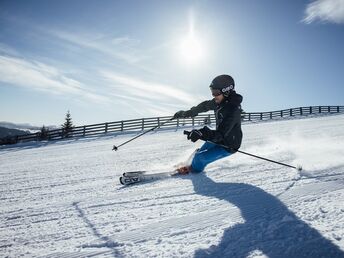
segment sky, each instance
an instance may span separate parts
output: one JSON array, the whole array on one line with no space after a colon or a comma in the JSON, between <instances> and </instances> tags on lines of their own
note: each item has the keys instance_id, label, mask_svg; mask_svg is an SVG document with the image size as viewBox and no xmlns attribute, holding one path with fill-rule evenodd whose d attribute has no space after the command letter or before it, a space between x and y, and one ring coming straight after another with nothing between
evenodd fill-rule
<instances>
[{"instance_id":1,"label":"sky","mask_svg":"<svg viewBox=\"0 0 344 258\"><path fill-rule=\"evenodd\" d=\"M285 1L279 0L203 1L113 0L64 0L56 1L34 0L27 1L13 0L0 0L0 121L38 125L61 125L69 109L75 125L99 123L137 118L173 115L177 110L186 110L211 97L209 86L213 78L221 74L229 74L235 79L237 93L244 96L242 107L247 112L270 111L309 105L344 105L344 93L343 81L344 65L344 0L299 0Z\"/></svg>"}]
</instances>

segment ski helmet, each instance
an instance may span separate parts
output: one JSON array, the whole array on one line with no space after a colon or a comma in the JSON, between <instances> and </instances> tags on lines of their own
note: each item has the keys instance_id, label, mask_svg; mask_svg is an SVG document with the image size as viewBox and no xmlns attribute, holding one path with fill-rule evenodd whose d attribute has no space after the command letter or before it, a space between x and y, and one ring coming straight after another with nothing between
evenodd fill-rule
<instances>
[{"instance_id":1,"label":"ski helmet","mask_svg":"<svg viewBox=\"0 0 344 258\"><path fill-rule=\"evenodd\" d=\"M231 76L227 75L220 75L216 77L215 77L212 82L210 86L209 86L214 96L222 94L226 97L228 97L230 93L234 90L235 83L233 78Z\"/></svg>"}]
</instances>

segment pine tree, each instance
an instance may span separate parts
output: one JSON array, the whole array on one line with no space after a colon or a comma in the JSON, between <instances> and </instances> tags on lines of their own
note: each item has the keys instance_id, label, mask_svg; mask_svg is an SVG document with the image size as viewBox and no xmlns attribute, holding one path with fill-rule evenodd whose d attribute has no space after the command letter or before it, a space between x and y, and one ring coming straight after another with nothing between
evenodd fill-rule
<instances>
[{"instance_id":1,"label":"pine tree","mask_svg":"<svg viewBox=\"0 0 344 258\"><path fill-rule=\"evenodd\" d=\"M43 125L40 132L40 138L41 140L45 140L49 138L49 129L47 128Z\"/></svg>"},{"instance_id":2,"label":"pine tree","mask_svg":"<svg viewBox=\"0 0 344 258\"><path fill-rule=\"evenodd\" d=\"M73 127L72 119L70 113L70 111L68 110L65 118L65 122L62 126L62 136L65 138L67 138L71 136L71 132L72 132L74 125Z\"/></svg>"}]
</instances>

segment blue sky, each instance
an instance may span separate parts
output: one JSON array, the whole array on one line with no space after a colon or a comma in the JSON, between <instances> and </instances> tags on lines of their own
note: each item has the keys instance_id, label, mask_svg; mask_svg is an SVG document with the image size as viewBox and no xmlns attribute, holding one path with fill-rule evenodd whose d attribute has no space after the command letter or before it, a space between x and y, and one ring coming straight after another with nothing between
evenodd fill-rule
<instances>
[{"instance_id":1,"label":"blue sky","mask_svg":"<svg viewBox=\"0 0 344 258\"><path fill-rule=\"evenodd\" d=\"M244 96L243 109L248 112L276 110L293 107L313 105L344 105L344 93L343 81L344 67L344 0L290 1L275 0L209 1L103 1L92 0L64 1L38 1L0 0L0 121L5 121L38 125L59 125L63 123L65 113L70 110L74 123L78 125L145 117L172 115L180 109L187 109L203 100L211 98L208 86L213 78L220 74L231 74L235 79L237 92Z\"/></svg>"}]
</instances>

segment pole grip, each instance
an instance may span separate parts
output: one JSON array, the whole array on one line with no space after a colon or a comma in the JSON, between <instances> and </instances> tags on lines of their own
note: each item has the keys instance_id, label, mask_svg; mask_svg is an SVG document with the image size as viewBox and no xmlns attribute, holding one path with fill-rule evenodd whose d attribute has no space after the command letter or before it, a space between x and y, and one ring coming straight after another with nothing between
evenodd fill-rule
<instances>
[{"instance_id":1,"label":"pole grip","mask_svg":"<svg viewBox=\"0 0 344 258\"><path fill-rule=\"evenodd\" d=\"M190 133L190 131L184 130L183 133L185 135L189 135Z\"/></svg>"}]
</instances>

